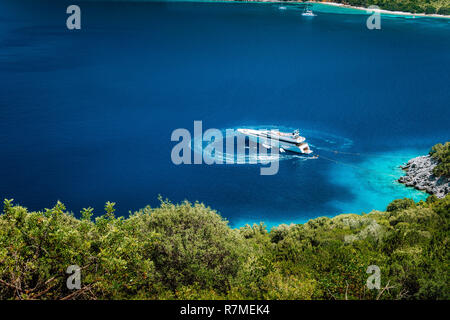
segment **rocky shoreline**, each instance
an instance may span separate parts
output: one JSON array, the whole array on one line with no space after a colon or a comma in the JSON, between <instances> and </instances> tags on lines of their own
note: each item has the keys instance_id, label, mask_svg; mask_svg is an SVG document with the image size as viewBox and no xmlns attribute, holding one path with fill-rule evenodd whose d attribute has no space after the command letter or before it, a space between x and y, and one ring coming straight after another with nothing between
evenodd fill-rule
<instances>
[{"instance_id":1,"label":"rocky shoreline","mask_svg":"<svg viewBox=\"0 0 450 320\"><path fill-rule=\"evenodd\" d=\"M407 186L413 187L419 190L425 191L430 194L434 194L439 198L444 198L450 191L450 183L449 179L443 176L441 177L437 177L433 174L433 170L439 162L428 155L426 156L419 156L408 161L406 165L400 167L406 171L406 175L399 178L398 182L405 184Z\"/></svg>"}]
</instances>

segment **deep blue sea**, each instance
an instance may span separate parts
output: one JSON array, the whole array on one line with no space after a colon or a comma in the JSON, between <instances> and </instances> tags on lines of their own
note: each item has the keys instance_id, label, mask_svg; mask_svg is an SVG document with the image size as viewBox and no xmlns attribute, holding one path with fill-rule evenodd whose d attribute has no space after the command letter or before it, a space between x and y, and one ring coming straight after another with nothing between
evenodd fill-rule
<instances>
[{"instance_id":1,"label":"deep blue sea","mask_svg":"<svg viewBox=\"0 0 450 320\"><path fill-rule=\"evenodd\" d=\"M158 206L158 194L173 201L201 201L220 212L234 226L263 221L269 226L283 223L304 222L313 217L383 210L391 200L402 197L425 199L427 195L396 183L402 172L398 167L410 158L427 153L431 146L450 139L450 19L443 19L382 16L380 30L367 30L365 14L315 5L316 18L302 17L303 5L289 5L281 11L278 4L185 2L77 2L82 12L82 30L66 30L67 3L63 1L40 1L0 0L0 198L10 198L32 210L51 207L60 199L76 216L83 207L93 206L100 215L107 200L116 202L119 216L148 205ZM290 129L299 128L319 158L307 160L294 156L281 161L278 175L260 176L260 164L210 165L174 165L171 160L171 133L178 128L193 130L194 120L203 120L203 128L274 127Z\"/></svg>"}]
</instances>

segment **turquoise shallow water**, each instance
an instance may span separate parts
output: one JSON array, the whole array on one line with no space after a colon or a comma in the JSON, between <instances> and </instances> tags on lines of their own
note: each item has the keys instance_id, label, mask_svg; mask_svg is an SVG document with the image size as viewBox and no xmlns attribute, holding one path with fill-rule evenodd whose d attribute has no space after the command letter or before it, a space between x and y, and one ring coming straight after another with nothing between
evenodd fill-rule
<instances>
[{"instance_id":1,"label":"turquoise shallow water","mask_svg":"<svg viewBox=\"0 0 450 320\"><path fill-rule=\"evenodd\" d=\"M398 165L406 163L410 159L420 154L426 154L426 150L400 150L392 152L375 154L368 156L362 156L360 161L351 164L343 163L337 163L333 168L333 174L331 174L331 182L342 188L352 188L354 197L351 201L333 201L331 204L341 209L342 212L354 213L359 211L360 208L372 208L375 210L384 210L392 200L405 197L414 199L416 201L425 200L428 195L424 192L409 188L397 182L397 178L405 174Z\"/></svg>"},{"instance_id":2,"label":"turquoise shallow water","mask_svg":"<svg viewBox=\"0 0 450 320\"><path fill-rule=\"evenodd\" d=\"M425 192L406 187L402 184L398 183L397 179L405 173L399 166L405 163L410 159L418 155L427 153L426 149L412 149L398 150L390 152L382 152L366 154L354 154L345 149L341 149L343 154L336 154L331 148L329 152L323 151L317 151L320 159L310 161L321 161L333 163L328 170L324 174L333 186L338 190L351 190L351 195L342 200L333 200L329 201L325 200L325 204L335 208L337 213L367 213L373 210L379 210L384 211L389 203L394 199L406 198L410 198L417 202L421 200L425 200L429 195ZM265 223L269 228L283 223L287 224L294 223L306 223L309 219L288 219L284 218L277 220L272 220ZM243 220L238 220L237 225L251 224L255 221ZM323 216L333 217L336 214L328 214L324 213Z\"/></svg>"},{"instance_id":3,"label":"turquoise shallow water","mask_svg":"<svg viewBox=\"0 0 450 320\"><path fill-rule=\"evenodd\" d=\"M159 193L175 202L186 200L203 202L217 210L235 226L263 221L270 226L282 223L303 222L315 217L382 210L395 198L410 197L422 200L427 196L394 182L402 173L397 167L412 157L425 154L433 144L449 140L450 24L444 19L383 18L381 31L368 31L364 14L331 13L318 10L314 19L303 19L301 4L282 10L272 3L122 2L80 2L83 14L83 26L80 32L69 32L63 23L68 2L1 0L0 7L0 198L11 198L32 210L50 207L59 199L76 215L84 207L92 206L99 215L106 201L116 201L118 214L123 215L148 205L157 206ZM192 132L194 120L202 120L204 129L215 128L222 130L241 127L299 129L319 157L313 160L284 156L277 175L260 176L260 164L206 165L174 165L170 157L174 143L170 138L174 129L185 128Z\"/></svg>"}]
</instances>

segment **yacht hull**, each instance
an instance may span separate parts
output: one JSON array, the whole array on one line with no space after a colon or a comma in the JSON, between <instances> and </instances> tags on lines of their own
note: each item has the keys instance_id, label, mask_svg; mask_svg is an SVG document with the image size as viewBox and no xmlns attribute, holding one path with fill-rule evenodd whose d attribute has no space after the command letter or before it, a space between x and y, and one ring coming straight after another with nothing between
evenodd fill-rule
<instances>
[{"instance_id":1,"label":"yacht hull","mask_svg":"<svg viewBox=\"0 0 450 320\"><path fill-rule=\"evenodd\" d=\"M288 153L303 154L308 155L313 153L305 141L306 139L300 136L296 136L292 134L271 130L238 129L237 131L242 134L249 137L249 138L258 143L263 145L266 149L278 148L280 153L286 152Z\"/></svg>"}]
</instances>

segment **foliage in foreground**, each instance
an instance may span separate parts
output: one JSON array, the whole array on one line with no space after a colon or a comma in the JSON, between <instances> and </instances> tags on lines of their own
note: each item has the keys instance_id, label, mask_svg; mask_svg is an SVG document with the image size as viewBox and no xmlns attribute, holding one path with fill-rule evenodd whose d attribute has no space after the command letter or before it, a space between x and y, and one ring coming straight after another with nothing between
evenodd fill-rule
<instances>
[{"instance_id":1,"label":"foliage in foreground","mask_svg":"<svg viewBox=\"0 0 450 320\"><path fill-rule=\"evenodd\" d=\"M448 252L450 197L438 200L433 196L417 204L407 199L394 201L385 212L373 212L362 215L346 214L331 218L320 217L302 225L281 225L268 232L263 225L246 226L240 229L231 229L216 212L198 203L193 204L186 202L176 205L164 200L159 208L146 208L126 218L114 216L114 203L107 203L105 215L92 219L92 209L83 210L81 218L77 220L59 201L54 208L32 213L6 199L0 220L0 299L7 299L377 299L449 299ZM81 266L82 289L69 290L66 286L66 268L70 265ZM381 270L381 290L368 290L366 285L368 265L378 265Z\"/></svg>"}]
</instances>

